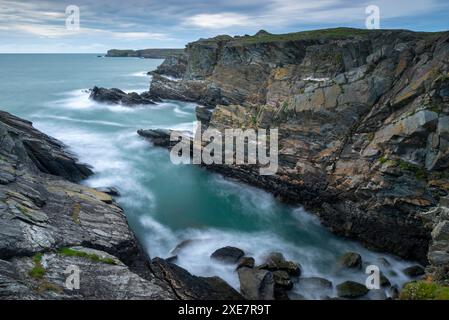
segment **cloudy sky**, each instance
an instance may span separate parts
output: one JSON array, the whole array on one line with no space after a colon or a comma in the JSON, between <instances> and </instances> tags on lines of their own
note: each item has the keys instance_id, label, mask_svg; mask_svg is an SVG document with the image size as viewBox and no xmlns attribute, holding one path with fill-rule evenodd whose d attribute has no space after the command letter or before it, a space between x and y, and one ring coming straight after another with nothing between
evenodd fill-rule
<instances>
[{"instance_id":1,"label":"cloudy sky","mask_svg":"<svg viewBox=\"0 0 449 320\"><path fill-rule=\"evenodd\" d=\"M199 0L195 1L181 0L44 0L23 1L0 0L0 52L90 52L101 53L111 48L120 48L183 47L187 42L220 34L253 34L259 30L264 29L273 33L282 33L340 26L364 28L366 19L365 8L370 5L376 5L380 8L381 28L401 28L422 31L434 31L449 30L449 0ZM66 7L75 4L80 10L80 30L66 30Z\"/></svg>"}]
</instances>

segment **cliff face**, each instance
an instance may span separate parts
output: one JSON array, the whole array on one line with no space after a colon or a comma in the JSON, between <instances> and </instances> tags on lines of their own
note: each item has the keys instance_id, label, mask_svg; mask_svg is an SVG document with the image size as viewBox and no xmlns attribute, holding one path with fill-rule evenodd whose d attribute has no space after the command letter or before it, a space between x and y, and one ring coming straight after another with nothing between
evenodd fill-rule
<instances>
[{"instance_id":1,"label":"cliff face","mask_svg":"<svg viewBox=\"0 0 449 320\"><path fill-rule=\"evenodd\" d=\"M162 265L168 270L175 267L158 258L151 262L129 228L123 211L110 195L75 183L93 173L86 165L79 164L74 156L66 152L62 143L34 129L31 123L0 110L0 299L201 299L240 298L239 294L220 279L195 277L180 268L164 273L159 271ZM64 272L70 266L77 266L80 271L80 290L70 290L65 285L68 274Z\"/></svg>"},{"instance_id":2,"label":"cliff face","mask_svg":"<svg viewBox=\"0 0 449 320\"><path fill-rule=\"evenodd\" d=\"M276 36L264 33L251 37L234 38L223 36L190 43L186 47L187 62L182 79L174 80L163 76L164 72L158 69L154 74L150 90L152 94L167 98L195 101L214 108L210 116L204 116L204 109L198 114L202 120L210 118L209 125L222 130L226 128L279 128L280 168L275 176L258 176L258 170L247 166L212 166L211 168L269 190L285 201L304 204L317 212L325 225L335 232L361 241L371 247L392 252L404 257L430 263L443 274L447 272L449 261L447 208L449 185L449 33L417 33L405 31L333 29Z\"/></svg>"}]
</instances>

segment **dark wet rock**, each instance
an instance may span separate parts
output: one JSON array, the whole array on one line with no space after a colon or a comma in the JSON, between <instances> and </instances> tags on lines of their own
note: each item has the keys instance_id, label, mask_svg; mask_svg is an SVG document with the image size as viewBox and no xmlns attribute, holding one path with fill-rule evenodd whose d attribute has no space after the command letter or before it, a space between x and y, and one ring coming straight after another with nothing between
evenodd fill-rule
<instances>
[{"instance_id":1,"label":"dark wet rock","mask_svg":"<svg viewBox=\"0 0 449 320\"><path fill-rule=\"evenodd\" d=\"M210 108L202 106L197 106L195 111L196 113L196 117L199 122L201 122L202 128L203 131L207 129L209 125L210 120L212 115L212 111Z\"/></svg>"},{"instance_id":2,"label":"dark wet rock","mask_svg":"<svg viewBox=\"0 0 449 320\"><path fill-rule=\"evenodd\" d=\"M148 93L139 94L135 92L127 93L121 90L116 88L109 89L103 88L95 87L90 90L90 97L91 99L101 103L117 104L121 104L127 106L138 105L153 104L157 101L160 101L156 96Z\"/></svg>"},{"instance_id":3,"label":"dark wet rock","mask_svg":"<svg viewBox=\"0 0 449 320\"><path fill-rule=\"evenodd\" d=\"M240 259L244 256L244 251L238 248L234 247L227 246L216 250L216 251L211 254L211 259L212 259L225 263L230 264L234 264L238 263Z\"/></svg>"},{"instance_id":4,"label":"dark wet rock","mask_svg":"<svg viewBox=\"0 0 449 320\"><path fill-rule=\"evenodd\" d=\"M118 189L114 187L103 187L101 188L94 188L98 191L107 194L111 196L119 196L121 195Z\"/></svg>"},{"instance_id":5,"label":"dark wet rock","mask_svg":"<svg viewBox=\"0 0 449 320\"><path fill-rule=\"evenodd\" d=\"M241 300L242 296L219 277L195 277L185 270L160 258L154 258L151 263L151 269L156 277L166 282L170 286L177 297L183 300Z\"/></svg>"},{"instance_id":6,"label":"dark wet rock","mask_svg":"<svg viewBox=\"0 0 449 320\"><path fill-rule=\"evenodd\" d=\"M352 281L346 281L336 286L338 296L344 298L357 298L365 296L369 291L366 287L365 285Z\"/></svg>"},{"instance_id":7,"label":"dark wet rock","mask_svg":"<svg viewBox=\"0 0 449 320\"><path fill-rule=\"evenodd\" d=\"M417 277L421 276L425 274L425 270L423 267L418 265L414 265L406 268L401 271L406 275L410 277Z\"/></svg>"},{"instance_id":8,"label":"dark wet rock","mask_svg":"<svg viewBox=\"0 0 449 320\"><path fill-rule=\"evenodd\" d=\"M332 289L333 285L332 282L326 279L318 277L301 277L298 281L297 285L305 289L310 290L315 290Z\"/></svg>"},{"instance_id":9,"label":"dark wet rock","mask_svg":"<svg viewBox=\"0 0 449 320\"><path fill-rule=\"evenodd\" d=\"M186 72L187 64L186 55L176 55L174 56L167 57L161 65L159 65L155 71L150 72L150 74L157 74L166 76L171 77L175 79L181 79Z\"/></svg>"},{"instance_id":10,"label":"dark wet rock","mask_svg":"<svg viewBox=\"0 0 449 320\"><path fill-rule=\"evenodd\" d=\"M274 300L275 296L274 297L275 285L274 278L272 273L266 270L255 269L247 268L241 268L238 270L238 274L240 282L240 289L241 293L246 299L251 300Z\"/></svg>"},{"instance_id":11,"label":"dark wet rock","mask_svg":"<svg viewBox=\"0 0 449 320\"><path fill-rule=\"evenodd\" d=\"M236 269L242 268L243 267L254 268L255 264L255 259L251 257L242 257L238 262L238 264Z\"/></svg>"},{"instance_id":12,"label":"dark wet rock","mask_svg":"<svg viewBox=\"0 0 449 320\"><path fill-rule=\"evenodd\" d=\"M258 266L259 269L264 269L272 271L279 271L277 270L285 271L292 276L300 276L301 272L301 268L299 264L294 262L285 260L283 254L278 252L273 252L268 255L263 265Z\"/></svg>"},{"instance_id":13,"label":"dark wet rock","mask_svg":"<svg viewBox=\"0 0 449 320\"><path fill-rule=\"evenodd\" d=\"M397 286L396 285L391 287L388 290L388 294L391 299L398 299L399 297L399 290Z\"/></svg>"},{"instance_id":14,"label":"dark wet rock","mask_svg":"<svg viewBox=\"0 0 449 320\"><path fill-rule=\"evenodd\" d=\"M391 283L389 279L382 273L380 275L380 286L383 287L390 287L391 285Z\"/></svg>"},{"instance_id":15,"label":"dark wet rock","mask_svg":"<svg viewBox=\"0 0 449 320\"><path fill-rule=\"evenodd\" d=\"M170 130L162 129L157 129L155 130L151 129L149 130L138 130L138 134L148 140L155 144L154 145L162 147L167 147L167 148L173 145L174 145L174 143L170 141L170 136L171 132Z\"/></svg>"},{"instance_id":16,"label":"dark wet rock","mask_svg":"<svg viewBox=\"0 0 449 320\"><path fill-rule=\"evenodd\" d=\"M176 255L180 253L184 250L190 246L200 242L202 242L205 240L195 239L186 239L177 244L176 246L170 253L174 255Z\"/></svg>"},{"instance_id":17,"label":"dark wet rock","mask_svg":"<svg viewBox=\"0 0 449 320\"><path fill-rule=\"evenodd\" d=\"M360 255L360 254L353 252L348 252L339 258L338 263L338 268L341 269L361 269L362 267L362 259Z\"/></svg>"},{"instance_id":18,"label":"dark wet rock","mask_svg":"<svg viewBox=\"0 0 449 320\"><path fill-rule=\"evenodd\" d=\"M279 270L273 272L273 276L275 283L275 285L285 289L289 290L293 288L293 283L290 278L290 275L285 271Z\"/></svg>"}]
</instances>

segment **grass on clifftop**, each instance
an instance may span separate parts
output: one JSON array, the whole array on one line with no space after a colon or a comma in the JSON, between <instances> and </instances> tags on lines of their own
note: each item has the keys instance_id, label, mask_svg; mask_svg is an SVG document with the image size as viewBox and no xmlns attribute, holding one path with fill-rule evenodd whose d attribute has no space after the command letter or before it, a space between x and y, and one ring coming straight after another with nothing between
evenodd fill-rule
<instances>
[{"instance_id":1,"label":"grass on clifftop","mask_svg":"<svg viewBox=\"0 0 449 320\"><path fill-rule=\"evenodd\" d=\"M34 266L33 268L29 273L30 276L36 279L42 279L46 272L46 270L41 263L42 261L43 254L41 253L37 253L33 258Z\"/></svg>"},{"instance_id":2,"label":"grass on clifftop","mask_svg":"<svg viewBox=\"0 0 449 320\"><path fill-rule=\"evenodd\" d=\"M385 30L379 29L375 30L340 27L338 28L324 29L305 31L283 34L272 34L262 30L255 35L251 36L249 35L232 37L228 35L220 35L213 38L197 40L198 42L209 43L214 43L220 41L229 41L236 44L249 44L273 42L293 41L302 40L333 39L344 39L364 36L368 34L379 33L393 30ZM442 33L440 32L414 32L417 34L424 36L436 36ZM402 30L394 30L398 32Z\"/></svg>"},{"instance_id":3,"label":"grass on clifftop","mask_svg":"<svg viewBox=\"0 0 449 320\"><path fill-rule=\"evenodd\" d=\"M88 253L68 248L62 248L57 252L62 255L66 256L75 257L80 257L89 259L96 262L100 262L108 264L115 265L117 264L115 260L111 258L103 258L99 256L96 254Z\"/></svg>"},{"instance_id":4,"label":"grass on clifftop","mask_svg":"<svg viewBox=\"0 0 449 320\"><path fill-rule=\"evenodd\" d=\"M442 286L432 282L422 281L409 282L411 283L406 284L400 295L400 300L449 300L449 287Z\"/></svg>"}]
</instances>

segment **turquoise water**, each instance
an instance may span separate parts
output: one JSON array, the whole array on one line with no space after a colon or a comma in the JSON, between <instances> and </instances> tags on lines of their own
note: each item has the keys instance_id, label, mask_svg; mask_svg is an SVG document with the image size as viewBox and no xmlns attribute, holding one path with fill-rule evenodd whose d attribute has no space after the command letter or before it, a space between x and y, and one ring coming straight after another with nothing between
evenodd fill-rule
<instances>
[{"instance_id":1,"label":"turquoise water","mask_svg":"<svg viewBox=\"0 0 449 320\"><path fill-rule=\"evenodd\" d=\"M152 257L171 257L170 251L186 238L196 240L178 254L178 264L195 274L204 276L219 275L238 289L238 279L233 267L225 266L213 262L208 258L215 249L228 245L240 247L259 262L271 251L281 251L288 258L301 263L305 276L323 276L337 283L351 278L364 283L366 276L363 272L342 274L335 274L335 263L338 256L347 251L356 251L362 254L364 261L375 264L383 255L366 250L357 243L336 237L321 226L315 217L299 207L291 207L281 204L268 193L224 178L192 165L171 165L167 150L153 147L138 136L135 131L144 128L172 128L193 130L195 104L169 101L152 106L145 106L133 108L100 104L90 101L86 90L94 86L118 87L126 91L143 91L148 89L151 78L145 74L163 61L129 58L99 58L95 55L31 55L0 55L0 108L32 121L37 128L65 142L81 161L93 166L95 175L85 182L90 187L116 186L122 194L117 200L125 210L131 226ZM393 266L383 271L393 283L402 284L406 279L399 270L409 263L387 256ZM315 298L316 292L300 292L307 297Z\"/></svg>"}]
</instances>

